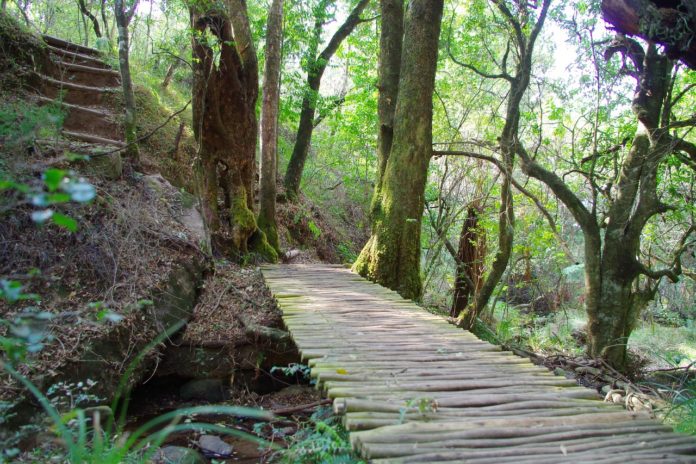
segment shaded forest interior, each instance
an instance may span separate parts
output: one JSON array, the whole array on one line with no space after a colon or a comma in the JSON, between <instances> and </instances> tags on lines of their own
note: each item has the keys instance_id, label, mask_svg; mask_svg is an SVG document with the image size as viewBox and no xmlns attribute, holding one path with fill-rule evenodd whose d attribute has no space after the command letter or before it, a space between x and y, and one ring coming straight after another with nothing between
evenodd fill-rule
<instances>
[{"instance_id":1,"label":"shaded forest interior","mask_svg":"<svg viewBox=\"0 0 696 464\"><path fill-rule=\"evenodd\" d=\"M267 0L259 3L242 0L0 0L0 344L3 372L0 384L0 461L133 462L324 462L334 459L359 462L340 420L315 386L259 268L266 264L338 264L417 303L422 310L575 381L632 411L646 411L680 432L696 434L696 88L696 6L689 0L460 0Z\"/></svg>"}]
</instances>

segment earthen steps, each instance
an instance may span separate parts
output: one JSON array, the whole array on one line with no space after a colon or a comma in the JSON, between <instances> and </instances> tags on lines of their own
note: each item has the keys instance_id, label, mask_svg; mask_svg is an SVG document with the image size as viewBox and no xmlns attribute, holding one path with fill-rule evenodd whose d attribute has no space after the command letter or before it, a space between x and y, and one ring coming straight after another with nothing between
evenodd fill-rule
<instances>
[{"instance_id":1,"label":"earthen steps","mask_svg":"<svg viewBox=\"0 0 696 464\"><path fill-rule=\"evenodd\" d=\"M104 104L104 98L112 95L120 91L120 87L98 87L74 83L74 82L63 81L49 76L39 75L44 84L41 91L44 96L54 99L62 98L62 101L72 104L84 106L94 106Z\"/></svg>"},{"instance_id":2,"label":"earthen steps","mask_svg":"<svg viewBox=\"0 0 696 464\"><path fill-rule=\"evenodd\" d=\"M120 73L103 60L101 54L98 50L72 43L50 36L43 36L55 66L51 75L40 75L42 83L41 95L37 97L40 104L59 104L65 111L62 134L74 152L90 155L91 159L86 169L110 178L119 177L121 172L121 158L118 150L126 146L117 116L121 111L117 99L111 98L120 91ZM100 152L109 156L97 156Z\"/></svg>"},{"instance_id":3,"label":"earthen steps","mask_svg":"<svg viewBox=\"0 0 696 464\"><path fill-rule=\"evenodd\" d=\"M53 47L67 50L72 51L78 53L89 55L97 57L101 56L101 52L99 50L81 45L66 41L62 39L48 35L42 35L43 39L46 44Z\"/></svg>"},{"instance_id":4,"label":"earthen steps","mask_svg":"<svg viewBox=\"0 0 696 464\"><path fill-rule=\"evenodd\" d=\"M56 104L62 107L66 111L66 116L63 122L63 128L70 131L77 132L85 132L86 129L94 135L108 139L118 138L118 136L121 132L120 126L113 115L103 107L88 107L80 106L41 96L37 98L40 104Z\"/></svg>"},{"instance_id":5,"label":"earthen steps","mask_svg":"<svg viewBox=\"0 0 696 464\"><path fill-rule=\"evenodd\" d=\"M111 87L120 85L120 74L116 71L112 69L92 67L60 61L56 63L60 73L64 78L60 80L68 80L75 83L100 87Z\"/></svg>"},{"instance_id":6,"label":"earthen steps","mask_svg":"<svg viewBox=\"0 0 696 464\"><path fill-rule=\"evenodd\" d=\"M62 48L52 46L48 44L48 50L59 58L63 62L76 64L98 68L109 69L109 65L98 58L94 56L76 52Z\"/></svg>"}]
</instances>

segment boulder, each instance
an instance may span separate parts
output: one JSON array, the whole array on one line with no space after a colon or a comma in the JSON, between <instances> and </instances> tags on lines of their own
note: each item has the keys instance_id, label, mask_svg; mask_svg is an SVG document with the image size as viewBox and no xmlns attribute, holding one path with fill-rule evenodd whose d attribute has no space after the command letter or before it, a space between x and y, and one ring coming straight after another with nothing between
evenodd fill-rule
<instances>
[{"instance_id":1,"label":"boulder","mask_svg":"<svg viewBox=\"0 0 696 464\"><path fill-rule=\"evenodd\" d=\"M222 458L231 456L233 452L233 447L224 441L220 437L213 435L203 435L198 439L198 444L205 457Z\"/></svg>"}]
</instances>

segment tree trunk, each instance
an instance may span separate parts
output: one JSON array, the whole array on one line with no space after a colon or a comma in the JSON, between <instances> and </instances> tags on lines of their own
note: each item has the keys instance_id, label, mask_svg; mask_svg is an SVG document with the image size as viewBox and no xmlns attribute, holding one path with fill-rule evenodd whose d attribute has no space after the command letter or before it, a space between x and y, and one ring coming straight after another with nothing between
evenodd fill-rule
<instances>
[{"instance_id":1,"label":"tree trunk","mask_svg":"<svg viewBox=\"0 0 696 464\"><path fill-rule=\"evenodd\" d=\"M381 0L382 21L380 38L378 115L379 119L378 148L378 158L379 166L377 182L377 191L379 191L381 181L392 146L394 126L394 115L397 101L401 62L403 37L403 0Z\"/></svg>"},{"instance_id":2,"label":"tree trunk","mask_svg":"<svg viewBox=\"0 0 696 464\"><path fill-rule=\"evenodd\" d=\"M194 64L193 101L193 121L195 138L199 145L196 167L199 193L205 225L214 253L239 260L248 252L256 252L266 259L274 261L278 258L275 250L269 246L264 233L258 229L253 211L257 128L255 106L258 94L258 68L255 51L251 38L246 7L242 0L227 0L228 12L217 10L199 10L192 6L190 10ZM206 37L206 30L217 42L219 53L216 61L215 51L200 37Z\"/></svg>"},{"instance_id":3,"label":"tree trunk","mask_svg":"<svg viewBox=\"0 0 696 464\"><path fill-rule=\"evenodd\" d=\"M329 62L345 38L349 36L360 22L360 15L368 4L370 0L360 0L343 23L334 34L325 48L318 56L314 56L316 52L311 50L310 62L307 67L307 88L303 98L295 145L286 172L284 181L287 197L291 200L296 199L299 193L302 175L310 147L316 108L322 76ZM315 23L315 41L320 39L324 21L319 17Z\"/></svg>"},{"instance_id":4,"label":"tree trunk","mask_svg":"<svg viewBox=\"0 0 696 464\"><path fill-rule=\"evenodd\" d=\"M676 147L666 128L669 123L669 114L663 114L668 97L672 64L666 57L660 54L653 43L643 52L641 45L631 39L619 38L620 48L610 44L610 50L630 50L636 67L640 71L636 73L637 86L632 105L638 127L629 153L623 158L619 176L608 203L603 238L600 233L600 224L596 212L588 210L578 196L574 194L560 176L543 168L524 151L520 152L524 171L529 175L544 182L567 207L583 230L585 245L585 304L588 317L588 354L602 358L619 370L626 368L627 342L642 309L654 294L654 290L645 292L638 291L634 288L641 274L658 281L665 276L676 282L680 266L654 271L639 262L641 234L650 218L668 210L657 197L657 176L659 166Z\"/></svg>"},{"instance_id":5,"label":"tree trunk","mask_svg":"<svg viewBox=\"0 0 696 464\"><path fill-rule=\"evenodd\" d=\"M111 33L107 17L106 6L106 4L107 0L101 0L100 11L101 11L102 23L104 28L104 32L109 42L109 46L111 43Z\"/></svg>"},{"instance_id":6,"label":"tree trunk","mask_svg":"<svg viewBox=\"0 0 696 464\"><path fill-rule=\"evenodd\" d=\"M165 89L169 86L173 77L174 73L178 67L179 67L181 62L177 59L174 60L169 66L166 73L161 85L162 88Z\"/></svg>"},{"instance_id":7,"label":"tree trunk","mask_svg":"<svg viewBox=\"0 0 696 464\"><path fill-rule=\"evenodd\" d=\"M696 5L693 1L689 1L627 0L602 0L601 7L603 18L619 32L623 34L635 36L664 45L668 57L672 59L679 59L692 69L696 69Z\"/></svg>"},{"instance_id":8,"label":"tree trunk","mask_svg":"<svg viewBox=\"0 0 696 464\"><path fill-rule=\"evenodd\" d=\"M450 313L451 317L456 317L468 306L470 297L478 294L483 278L483 262L485 258L485 234L481 233L478 223L478 218L483 209L477 204L471 204L468 208L466 218L462 226L457 254L457 264L452 307ZM469 282L474 283L474 288L470 287Z\"/></svg>"},{"instance_id":9,"label":"tree trunk","mask_svg":"<svg viewBox=\"0 0 696 464\"><path fill-rule=\"evenodd\" d=\"M422 293L422 285L420 273L420 241L421 223L424 205L424 193L429 161L432 154L432 99L438 52L438 43L443 4L443 0L412 0L406 14L400 76L394 122L394 137L384 173L381 190L375 204L372 221L372 235L353 267L358 273L380 284L398 291L404 298L419 299Z\"/></svg>"},{"instance_id":10,"label":"tree trunk","mask_svg":"<svg viewBox=\"0 0 696 464\"><path fill-rule=\"evenodd\" d=\"M279 254L280 250L276 220L276 189L277 167L277 148L278 116L280 85L282 33L283 5L283 0L273 0L268 17L266 40L266 59L264 75L262 112L261 157L260 204L258 220L259 228L265 233L269 243Z\"/></svg>"},{"instance_id":11,"label":"tree trunk","mask_svg":"<svg viewBox=\"0 0 696 464\"><path fill-rule=\"evenodd\" d=\"M127 10L123 0L115 0L114 5L115 16L118 30L118 46L119 64L125 109L124 125L125 135L125 139L127 146L126 151L126 155L137 164L139 161L139 151L137 143L136 105L129 63L129 34L128 27L133 15L138 2L134 2L130 9Z\"/></svg>"},{"instance_id":12,"label":"tree trunk","mask_svg":"<svg viewBox=\"0 0 696 464\"><path fill-rule=\"evenodd\" d=\"M84 0L78 0L78 3L80 10L85 17L89 18L93 26L93 29L97 38L101 38L102 34L99 23L97 19L87 8Z\"/></svg>"}]
</instances>

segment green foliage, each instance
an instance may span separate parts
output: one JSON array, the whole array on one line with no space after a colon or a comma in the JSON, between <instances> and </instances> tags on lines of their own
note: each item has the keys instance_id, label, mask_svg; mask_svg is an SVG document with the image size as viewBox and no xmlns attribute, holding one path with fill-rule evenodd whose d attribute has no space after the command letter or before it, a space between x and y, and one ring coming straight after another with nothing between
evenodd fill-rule
<instances>
[{"instance_id":1,"label":"green foliage","mask_svg":"<svg viewBox=\"0 0 696 464\"><path fill-rule=\"evenodd\" d=\"M331 408L319 408L311 417L309 422L292 437L289 448L282 453L278 462L293 464L356 464L365 462L355 457L352 451L351 446L347 438L347 431L340 425L339 418L332 415Z\"/></svg>"},{"instance_id":2,"label":"green foliage","mask_svg":"<svg viewBox=\"0 0 696 464\"><path fill-rule=\"evenodd\" d=\"M271 375L276 372L280 372L284 375L288 377L297 377L301 379L309 380L311 370L309 366L303 364L297 363L292 363L287 366L273 366L270 371Z\"/></svg>"},{"instance_id":3,"label":"green foliage","mask_svg":"<svg viewBox=\"0 0 696 464\"><path fill-rule=\"evenodd\" d=\"M696 435L696 380L693 379L686 382L686 384L680 389L673 391L671 407L666 411L665 420L674 426L676 431L693 435Z\"/></svg>"},{"instance_id":4,"label":"green foliage","mask_svg":"<svg viewBox=\"0 0 696 464\"><path fill-rule=\"evenodd\" d=\"M337 252L343 263L350 264L354 263L357 260L358 256L350 247L350 245L342 242L338 244L337 248Z\"/></svg>"},{"instance_id":5,"label":"green foliage","mask_svg":"<svg viewBox=\"0 0 696 464\"><path fill-rule=\"evenodd\" d=\"M65 114L59 104L51 104L40 106L22 101L20 102L5 102L0 105L0 140L6 144L6 149L26 148L33 145L38 138L48 138L58 134L63 122Z\"/></svg>"}]
</instances>

